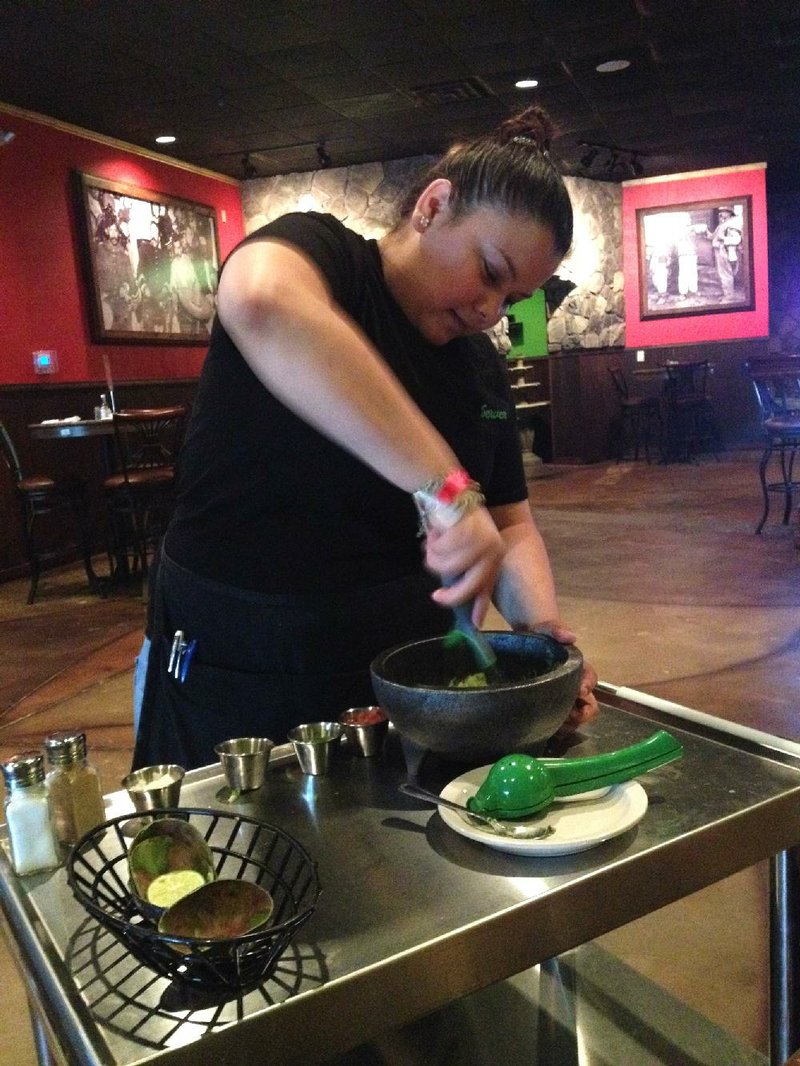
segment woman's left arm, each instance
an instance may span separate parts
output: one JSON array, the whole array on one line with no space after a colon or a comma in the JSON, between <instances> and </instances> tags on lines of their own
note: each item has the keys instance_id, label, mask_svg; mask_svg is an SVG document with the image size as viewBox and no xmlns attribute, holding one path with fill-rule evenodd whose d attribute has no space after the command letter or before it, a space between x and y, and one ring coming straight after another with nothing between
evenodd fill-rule
<instances>
[{"instance_id":1,"label":"woman's left arm","mask_svg":"<svg viewBox=\"0 0 800 1066\"><path fill-rule=\"evenodd\" d=\"M505 544L505 551L493 598L496 606L512 629L520 631L535 631L548 633L560 642L570 644L575 642L576 636L560 619L552 570L544 542L535 524L527 500L511 504L491 507L490 512ZM595 717L599 709L593 691L598 679L594 668L585 663L581 687L576 703L566 725L573 728Z\"/></svg>"}]
</instances>

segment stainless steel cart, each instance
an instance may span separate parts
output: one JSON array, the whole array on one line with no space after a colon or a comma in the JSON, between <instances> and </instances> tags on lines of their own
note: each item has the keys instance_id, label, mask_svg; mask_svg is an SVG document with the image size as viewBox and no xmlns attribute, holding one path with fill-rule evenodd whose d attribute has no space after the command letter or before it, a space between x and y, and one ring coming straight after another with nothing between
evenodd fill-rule
<instances>
[{"instance_id":1,"label":"stainless steel cart","mask_svg":"<svg viewBox=\"0 0 800 1066\"><path fill-rule=\"evenodd\" d=\"M659 726L675 731L686 749L683 759L640 779L650 799L646 815L634 828L591 850L559 857L524 857L491 850L451 831L432 808L425 808L397 792L405 771L396 736L377 759L343 758L330 775L318 778L302 776L289 746L275 749L266 786L237 805L225 807L276 824L297 838L318 862L322 893L316 910L266 983L252 991L225 999L172 985L135 961L71 896L64 870L23 879L14 876L4 850L0 849L0 897L10 938L27 983L41 1064L198 1066L269 1062L283 1065L322 1062L588 942L602 934L767 858L773 862L771 1063L782 1063L799 1043L793 1002L796 941L796 860L791 851L800 840L800 747L700 715L605 686L601 716L583 731L570 756L615 749L640 740ZM226 795L220 769L216 766L188 773L180 803L194 807L225 806ZM107 796L108 817L132 812L126 793ZM429 785L443 785L449 768L431 761Z\"/></svg>"}]
</instances>

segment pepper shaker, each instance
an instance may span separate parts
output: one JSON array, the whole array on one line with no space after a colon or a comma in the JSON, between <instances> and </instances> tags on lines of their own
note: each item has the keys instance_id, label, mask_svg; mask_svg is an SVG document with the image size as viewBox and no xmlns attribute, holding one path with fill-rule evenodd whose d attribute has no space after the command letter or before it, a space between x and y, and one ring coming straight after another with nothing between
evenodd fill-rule
<instances>
[{"instance_id":1,"label":"pepper shaker","mask_svg":"<svg viewBox=\"0 0 800 1066\"><path fill-rule=\"evenodd\" d=\"M85 732L60 731L50 734L45 738L44 745L49 768L46 779L56 834L61 843L73 844L106 818L99 776L95 768L87 761L87 749Z\"/></svg>"}]
</instances>

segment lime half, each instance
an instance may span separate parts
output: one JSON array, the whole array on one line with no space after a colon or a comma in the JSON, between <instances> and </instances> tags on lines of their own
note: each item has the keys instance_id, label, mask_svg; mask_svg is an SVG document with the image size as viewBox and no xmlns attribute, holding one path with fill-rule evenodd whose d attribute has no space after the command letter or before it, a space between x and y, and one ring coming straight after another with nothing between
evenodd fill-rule
<instances>
[{"instance_id":1,"label":"lime half","mask_svg":"<svg viewBox=\"0 0 800 1066\"><path fill-rule=\"evenodd\" d=\"M147 890L147 900L156 907L168 908L176 902L205 884L206 880L200 872L188 869L168 872L157 877L152 881Z\"/></svg>"}]
</instances>

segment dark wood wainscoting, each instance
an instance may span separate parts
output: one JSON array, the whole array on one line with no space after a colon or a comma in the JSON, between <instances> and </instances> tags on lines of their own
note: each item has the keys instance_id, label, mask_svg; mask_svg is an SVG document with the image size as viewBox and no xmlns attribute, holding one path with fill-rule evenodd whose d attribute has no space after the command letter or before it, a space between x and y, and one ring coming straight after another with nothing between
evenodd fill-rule
<instances>
[{"instance_id":1,"label":"dark wood wainscoting","mask_svg":"<svg viewBox=\"0 0 800 1066\"><path fill-rule=\"evenodd\" d=\"M95 546L99 552L103 549L104 512L100 487L104 474L102 437L56 441L33 440L27 426L48 419L75 415L90 419L104 389L103 383L59 384L38 384L0 387L0 419L5 423L18 451L23 471L26 475L43 474L56 478L71 474L80 474L98 489L93 495L93 527L96 531ZM0 581L21 576L27 572L17 500L5 464L0 461ZM192 402L197 385L197 380L119 382L114 391L118 407L166 406L175 403ZM63 538L63 529L50 529L45 522L41 527L43 546L54 553L54 561L68 561L77 557L77 550Z\"/></svg>"},{"instance_id":2,"label":"dark wood wainscoting","mask_svg":"<svg viewBox=\"0 0 800 1066\"><path fill-rule=\"evenodd\" d=\"M711 384L711 399L725 448L757 446L760 439L758 415L751 385L743 369L747 360L767 356L768 339L759 339L645 349L645 364L637 362L636 351L631 349L591 349L562 352L548 356L553 462L591 463L613 458L613 428L618 409L618 400L607 366L611 354L619 358L630 381L635 382L633 371L638 367L656 367L670 360L686 362L709 359L714 368ZM659 387L652 380L648 387Z\"/></svg>"}]
</instances>

